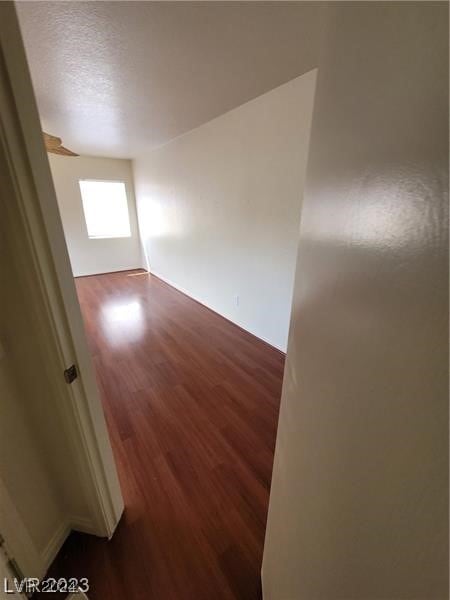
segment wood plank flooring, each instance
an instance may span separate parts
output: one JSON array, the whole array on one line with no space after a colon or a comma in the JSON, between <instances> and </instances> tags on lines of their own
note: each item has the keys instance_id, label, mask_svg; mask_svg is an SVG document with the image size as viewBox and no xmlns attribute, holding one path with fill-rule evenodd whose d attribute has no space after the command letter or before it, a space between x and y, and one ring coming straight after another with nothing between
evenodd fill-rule
<instances>
[{"instance_id":1,"label":"wood plank flooring","mask_svg":"<svg viewBox=\"0 0 450 600\"><path fill-rule=\"evenodd\" d=\"M142 272L124 272L75 279L126 505L124 516L111 542L74 533L70 536L51 571L60 575L88 576L91 586L89 600L213 600L253 600L260 597L260 572L284 361L284 355L154 277Z\"/></svg>"}]
</instances>

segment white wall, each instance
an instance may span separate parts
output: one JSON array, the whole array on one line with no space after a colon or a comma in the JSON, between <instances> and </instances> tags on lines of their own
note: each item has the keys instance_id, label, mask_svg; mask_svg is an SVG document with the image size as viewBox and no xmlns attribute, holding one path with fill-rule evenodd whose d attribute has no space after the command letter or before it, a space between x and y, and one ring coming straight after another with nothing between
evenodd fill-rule
<instances>
[{"instance_id":1,"label":"white wall","mask_svg":"<svg viewBox=\"0 0 450 600\"><path fill-rule=\"evenodd\" d=\"M448 594L448 6L426 3L337 3L333 5L326 51L319 66L287 358L280 415L263 564L264 600L443 600Z\"/></svg>"},{"instance_id":2,"label":"white wall","mask_svg":"<svg viewBox=\"0 0 450 600\"><path fill-rule=\"evenodd\" d=\"M13 3L6 2L1 5L0 34L0 139L0 171L3 175L0 190L0 394L0 533L5 536L8 549L26 575L42 577L71 528L99 535L111 535L110 516L117 504L112 497L113 488L119 484L111 468L113 461L99 396L92 392L93 374L83 330L46 153L43 147L42 134ZM69 387L63 379L64 368L74 362L79 366L79 377ZM73 336L68 329L67 315L77 331ZM91 443L95 431L99 444ZM106 481L111 492L101 490Z\"/></svg>"},{"instance_id":3,"label":"white wall","mask_svg":"<svg viewBox=\"0 0 450 600\"><path fill-rule=\"evenodd\" d=\"M302 193L315 81L315 70L289 82L229 112L133 162L136 194L141 231L151 271L252 333L282 350L286 348L301 208Z\"/></svg>"},{"instance_id":4,"label":"white wall","mask_svg":"<svg viewBox=\"0 0 450 600\"><path fill-rule=\"evenodd\" d=\"M131 162L127 160L81 156L77 157L66 157L55 155L49 155L49 159L72 268L74 276L88 275L143 267L137 222ZM125 182L127 194L131 231L131 238L100 239L89 239L85 222L79 186L79 179L119 180Z\"/></svg>"},{"instance_id":5,"label":"white wall","mask_svg":"<svg viewBox=\"0 0 450 600\"><path fill-rule=\"evenodd\" d=\"M44 556L53 536L57 534L64 519L58 488L53 479L43 447L33 428L33 421L27 413L20 393L11 375L11 364L4 354L0 359L0 406L1 410L0 429L0 491L4 485L14 500L14 506L18 514L28 526L31 548L40 555ZM1 533L10 541L14 549L15 536L16 531L9 531L9 525L16 525L12 514L6 514L5 492L0 494L0 515ZM3 339L6 338L2 327ZM43 573L34 572L35 576Z\"/></svg>"},{"instance_id":6,"label":"white wall","mask_svg":"<svg viewBox=\"0 0 450 600\"><path fill-rule=\"evenodd\" d=\"M3 217L0 222L0 349L0 531L7 539L21 567L36 576L42 576L67 533L71 515L89 516L89 504L83 490L75 460L70 448L59 409L60 403L68 400L59 394L59 386L66 386L53 354L49 360L46 343L53 338L40 293L42 281L38 276L25 227L17 218L19 212L17 196L6 166L4 154L0 153L0 169L4 174L0 199L0 207ZM29 536L27 547L22 542L23 536L17 529L17 522L22 522ZM16 515L6 513L8 497L14 500ZM58 380L52 379L50 373L56 367Z\"/></svg>"}]
</instances>

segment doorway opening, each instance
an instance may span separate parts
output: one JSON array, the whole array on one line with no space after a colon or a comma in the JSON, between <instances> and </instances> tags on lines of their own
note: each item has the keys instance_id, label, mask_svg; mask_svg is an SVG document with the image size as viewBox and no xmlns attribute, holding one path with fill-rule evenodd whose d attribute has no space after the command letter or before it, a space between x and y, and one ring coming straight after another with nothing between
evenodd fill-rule
<instances>
[{"instance_id":1,"label":"doorway opening","mask_svg":"<svg viewBox=\"0 0 450 600\"><path fill-rule=\"evenodd\" d=\"M109 3L72 12L73 7L21 5L17 7L43 130L60 139L70 153L48 148L48 164L41 158L39 174L53 182L39 198L44 233L48 238L74 347L64 358L65 366L76 363L81 377L74 383L95 398L98 389L102 404L93 402L89 409L93 424L105 417L107 428L94 438L109 438L120 483L121 493L112 494L116 522L102 534L82 515L70 516L55 543L49 575L56 577L89 577L91 598L142 597L150 590L156 597L257 598L260 593L260 574L295 267L302 189L316 74L310 63L300 62L281 78L264 75L264 85L245 91L246 75L234 70L235 97L226 107L217 99L203 103L199 121L190 112L179 129L170 129L167 140L157 136L174 120L185 118L186 104L171 107L169 119L162 108L153 122L142 105L138 117L152 132L138 135L135 110L122 115L127 127L119 124L116 115L138 92L121 104L111 85L104 95L100 113L93 99L103 85L94 75L81 95L60 94L54 114L41 91L52 84L46 79L53 72L55 86L78 85L87 63L102 71L102 52L71 53L74 42L85 34L87 45L102 42L83 28L84 18L95 19L97 10L104 11L105 23L123 23L139 42L129 48L129 60L137 62L156 18L175 29L186 15L182 6L132 5ZM171 43L151 76L156 78L174 51L181 66L186 49L197 55L205 45L215 45L204 27L197 42L170 35ZM225 15L205 4L205 16L231 47L229 32L242 16L231 5ZM55 65L43 40L49 19L64 22L65 37L60 38L62 63ZM246 31L239 32L242 58L249 64L254 60L246 47ZM264 40L271 18L255 11ZM303 11L296 5L282 19L302 21ZM195 6L189 6L192 33L199 26ZM114 79L120 71L120 55L108 76ZM222 58L218 55L207 68L214 73ZM194 89L190 84L183 92L186 102ZM126 508L119 522L121 496ZM79 110L75 125L68 115ZM147 100L158 101L145 89ZM257 67L265 74L264 60Z\"/></svg>"}]
</instances>

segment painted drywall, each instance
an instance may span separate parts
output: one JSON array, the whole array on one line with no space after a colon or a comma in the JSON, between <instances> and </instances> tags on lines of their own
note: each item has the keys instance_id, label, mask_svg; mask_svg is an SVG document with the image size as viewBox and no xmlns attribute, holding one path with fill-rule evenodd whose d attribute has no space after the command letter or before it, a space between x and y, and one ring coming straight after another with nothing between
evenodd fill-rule
<instances>
[{"instance_id":1,"label":"painted drywall","mask_svg":"<svg viewBox=\"0 0 450 600\"><path fill-rule=\"evenodd\" d=\"M262 339L283 350L286 346L291 303L302 194L315 82L315 71L311 71L208 123L156 150L133 161L140 228L150 270L165 280Z\"/></svg>"},{"instance_id":2,"label":"painted drywall","mask_svg":"<svg viewBox=\"0 0 450 600\"><path fill-rule=\"evenodd\" d=\"M94 376L83 334L81 318L46 153L43 146L41 129L13 3L4 1L0 8L0 50L3 59L0 63L0 109L1 119L0 170L2 177L0 198L0 360L0 531L24 575L42 577L71 528L103 536L113 533L106 521L117 503L100 490L106 480L110 488L119 487L112 472L113 459L98 395L92 388ZM79 366L79 377L69 386L63 379L64 368L74 362ZM70 336L67 325L67 315L77 334ZM93 470L100 473L93 482ZM98 444L92 443L92 435L97 437Z\"/></svg>"},{"instance_id":3,"label":"painted drywall","mask_svg":"<svg viewBox=\"0 0 450 600\"><path fill-rule=\"evenodd\" d=\"M295 283L295 287L263 563L264 600L385 600L400 599L442 600L448 597L448 13L445 3L348 3L333 3L325 52L319 66Z\"/></svg>"},{"instance_id":4,"label":"painted drywall","mask_svg":"<svg viewBox=\"0 0 450 600\"><path fill-rule=\"evenodd\" d=\"M54 556L55 548L67 532L68 522L65 512L69 513L75 505L77 510L86 507L86 498L77 489L80 485L62 428L57 406L60 400L50 382L42 341L43 306L38 301L39 283L25 233L12 216L17 205L15 192L3 152L0 156L0 168L4 174L0 202L3 217L0 225L0 368L0 531L14 552L14 557L27 575L42 576ZM14 501L15 513L7 513L9 498ZM71 498L67 504L64 489ZM29 538L24 542L24 530ZM18 523L24 525L20 532Z\"/></svg>"},{"instance_id":5,"label":"painted drywall","mask_svg":"<svg viewBox=\"0 0 450 600\"><path fill-rule=\"evenodd\" d=\"M0 522L2 526L1 532L11 543L12 548L15 549L15 531L11 531L9 526L21 519L27 524L31 547L25 550L35 552L40 556L45 556L51 540L64 522L63 511L57 487L53 480L43 448L34 430L31 415L27 414L20 391L12 377L12 367L5 353L0 360L0 405L1 409L0 430L0 491L4 486L14 501L14 506L19 517L15 519L13 514L6 514L5 492L0 494ZM28 565L35 566L33 562L28 563L24 560L28 575L40 576L42 572L30 572Z\"/></svg>"},{"instance_id":6,"label":"painted drywall","mask_svg":"<svg viewBox=\"0 0 450 600\"><path fill-rule=\"evenodd\" d=\"M49 160L72 268L74 276L80 276L132 269L142 267L141 250L138 231L131 164L128 160L82 156L78 157L66 157L55 155L49 155ZM125 238L97 239L89 239L87 232L79 186L79 179L109 180L125 182L127 194L131 233L131 237Z\"/></svg>"}]
</instances>

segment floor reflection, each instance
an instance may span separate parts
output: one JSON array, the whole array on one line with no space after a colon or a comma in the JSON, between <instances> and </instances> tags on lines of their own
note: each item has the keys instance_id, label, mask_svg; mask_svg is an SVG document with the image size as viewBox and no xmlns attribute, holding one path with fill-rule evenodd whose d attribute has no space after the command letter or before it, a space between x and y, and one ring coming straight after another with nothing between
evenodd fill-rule
<instances>
[{"instance_id":1,"label":"floor reflection","mask_svg":"<svg viewBox=\"0 0 450 600\"><path fill-rule=\"evenodd\" d=\"M102 306L101 311L101 324L103 333L110 343L116 346L139 340L145 335L145 321L143 308L139 299L119 301L115 300Z\"/></svg>"}]
</instances>

